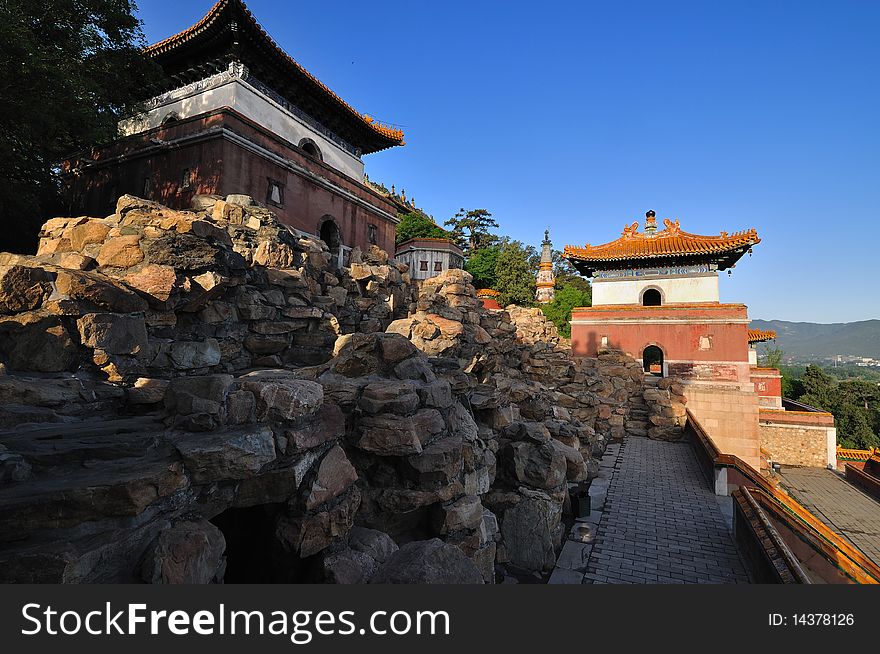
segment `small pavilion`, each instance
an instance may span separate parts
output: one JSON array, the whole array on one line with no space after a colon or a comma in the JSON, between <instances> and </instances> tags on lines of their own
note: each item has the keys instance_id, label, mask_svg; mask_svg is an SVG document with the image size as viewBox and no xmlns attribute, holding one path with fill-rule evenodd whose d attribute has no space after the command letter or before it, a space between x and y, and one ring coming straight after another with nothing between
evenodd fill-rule
<instances>
[{"instance_id":1,"label":"small pavilion","mask_svg":"<svg viewBox=\"0 0 880 654\"><path fill-rule=\"evenodd\" d=\"M731 269L761 241L754 229L708 236L683 231L678 220L665 219L663 229L658 229L655 211L648 211L643 232L636 221L625 227L619 239L601 245L565 248L564 255L580 273L592 279L593 307L572 310L572 353L579 356L596 356L601 349L610 348L622 350L643 363L646 375L674 376L685 385L689 408L725 450L757 465L759 457L758 422L758 399L751 376L747 306L719 302L719 273Z\"/></svg>"}]
</instances>

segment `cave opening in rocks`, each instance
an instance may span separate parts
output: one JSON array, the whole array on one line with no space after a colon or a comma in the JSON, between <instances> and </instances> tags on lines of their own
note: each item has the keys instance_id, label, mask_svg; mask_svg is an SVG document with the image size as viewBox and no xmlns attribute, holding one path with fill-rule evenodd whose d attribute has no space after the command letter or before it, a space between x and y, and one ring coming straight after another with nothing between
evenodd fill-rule
<instances>
[{"instance_id":1,"label":"cave opening in rocks","mask_svg":"<svg viewBox=\"0 0 880 654\"><path fill-rule=\"evenodd\" d=\"M289 583L298 581L302 574L300 558L285 552L275 535L276 516L284 509L284 504L268 504L245 508L231 508L214 517L211 522L220 529L226 540L226 569L223 583Z\"/></svg>"}]
</instances>

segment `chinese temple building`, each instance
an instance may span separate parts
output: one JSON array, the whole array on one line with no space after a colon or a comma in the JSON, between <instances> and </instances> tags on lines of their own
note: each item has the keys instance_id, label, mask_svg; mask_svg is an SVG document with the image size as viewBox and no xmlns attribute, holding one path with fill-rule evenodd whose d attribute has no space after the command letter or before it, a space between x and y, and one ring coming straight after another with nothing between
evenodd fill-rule
<instances>
[{"instance_id":1,"label":"chinese temple building","mask_svg":"<svg viewBox=\"0 0 880 654\"><path fill-rule=\"evenodd\" d=\"M418 282L438 275L450 269L462 268L464 264L464 254L457 244L450 239L434 238L411 238L397 245L395 255L397 261L408 265L411 278Z\"/></svg>"},{"instance_id":2,"label":"chinese temple building","mask_svg":"<svg viewBox=\"0 0 880 654\"><path fill-rule=\"evenodd\" d=\"M542 249L538 275L536 281L536 301L539 303L549 303L553 301L555 296L555 279L553 270L552 251L552 244L549 238L549 230L545 230L545 237L542 243Z\"/></svg>"},{"instance_id":3,"label":"chinese temple building","mask_svg":"<svg viewBox=\"0 0 880 654\"><path fill-rule=\"evenodd\" d=\"M572 310L572 350L575 355L594 356L603 348L619 349L642 361L647 375L674 376L685 385L689 409L711 433L722 449L759 467L758 400L752 380L749 354L747 306L720 303L718 273L730 269L760 241L755 230L704 236L683 231L678 221L664 220L664 229L658 229L654 211L648 211L644 231L638 231L637 221L624 228L621 238L603 245L565 248L564 255L582 275L593 278L593 307Z\"/></svg>"},{"instance_id":4,"label":"chinese temple building","mask_svg":"<svg viewBox=\"0 0 880 654\"><path fill-rule=\"evenodd\" d=\"M269 207L293 230L321 237L341 260L355 246L365 249L373 243L393 253L398 210L392 201L364 182L363 156L404 144L402 132L358 112L283 51L257 22L241 0L219 0L200 22L146 49L146 53L163 71L161 86L149 90L143 113L120 124L121 139L71 158L64 165L64 178L72 206L93 215L112 212L117 196L126 193L155 200L176 208L189 208L196 195L246 194Z\"/></svg>"}]
</instances>

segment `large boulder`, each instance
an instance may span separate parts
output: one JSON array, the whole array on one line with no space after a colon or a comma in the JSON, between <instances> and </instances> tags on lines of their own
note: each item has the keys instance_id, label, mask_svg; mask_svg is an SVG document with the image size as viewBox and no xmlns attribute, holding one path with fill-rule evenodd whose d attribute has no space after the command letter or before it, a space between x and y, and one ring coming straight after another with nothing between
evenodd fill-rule
<instances>
[{"instance_id":1,"label":"large boulder","mask_svg":"<svg viewBox=\"0 0 880 654\"><path fill-rule=\"evenodd\" d=\"M477 566L457 547L436 539L407 543L389 557L372 578L369 583L378 584L483 584L483 578Z\"/></svg>"},{"instance_id":2,"label":"large boulder","mask_svg":"<svg viewBox=\"0 0 880 654\"><path fill-rule=\"evenodd\" d=\"M153 546L145 559L142 571L143 578L147 583L162 584L205 584L221 579L225 564L224 553L226 546L225 538L218 528L206 520L182 522L160 532Z\"/></svg>"}]
</instances>

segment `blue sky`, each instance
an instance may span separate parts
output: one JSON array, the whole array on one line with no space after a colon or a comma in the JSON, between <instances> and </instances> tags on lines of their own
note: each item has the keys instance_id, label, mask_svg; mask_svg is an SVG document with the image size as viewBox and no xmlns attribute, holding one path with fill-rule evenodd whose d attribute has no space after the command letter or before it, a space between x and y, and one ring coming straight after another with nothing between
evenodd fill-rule
<instances>
[{"instance_id":1,"label":"blue sky","mask_svg":"<svg viewBox=\"0 0 880 654\"><path fill-rule=\"evenodd\" d=\"M369 177L404 190L441 223L460 207L490 209L507 235L538 245L547 226L555 245L601 243L618 237L624 225L643 218L645 210L655 209L659 218L678 218L686 231L711 234L755 227L764 241L722 283L722 301L748 303L752 318L836 322L880 318L874 263L880 252L880 2L748 2L606 2L536 3L500 2L380 2L248 0L257 20L287 52L357 109L404 128L407 146L365 157ZM193 24L207 12L214 0L139 0L147 40L154 42Z\"/></svg>"}]
</instances>

